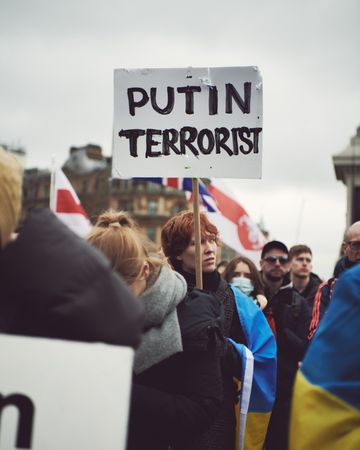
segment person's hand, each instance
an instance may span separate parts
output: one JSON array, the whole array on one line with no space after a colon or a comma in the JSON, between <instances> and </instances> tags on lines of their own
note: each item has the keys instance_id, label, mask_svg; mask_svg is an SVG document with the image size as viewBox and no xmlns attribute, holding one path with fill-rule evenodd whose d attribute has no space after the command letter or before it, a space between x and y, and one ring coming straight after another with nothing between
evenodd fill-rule
<instances>
[{"instance_id":1,"label":"person's hand","mask_svg":"<svg viewBox=\"0 0 360 450\"><path fill-rule=\"evenodd\" d=\"M268 302L268 301L264 295L258 294L256 297L256 299L259 304L260 309L263 310L267 306Z\"/></svg>"}]
</instances>

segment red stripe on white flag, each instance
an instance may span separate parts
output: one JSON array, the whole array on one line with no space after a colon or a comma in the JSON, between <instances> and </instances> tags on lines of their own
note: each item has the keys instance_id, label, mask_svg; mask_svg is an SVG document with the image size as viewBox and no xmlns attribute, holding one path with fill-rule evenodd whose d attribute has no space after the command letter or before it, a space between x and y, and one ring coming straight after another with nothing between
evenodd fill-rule
<instances>
[{"instance_id":1,"label":"red stripe on white flag","mask_svg":"<svg viewBox=\"0 0 360 450\"><path fill-rule=\"evenodd\" d=\"M218 180L212 180L211 184L208 186L208 190L215 200L217 211L208 213L209 219L216 225L219 230L221 240L227 245L239 253L248 257L258 266L260 261L261 251L266 241L265 237L258 226L251 218L243 207L234 199L234 195Z\"/></svg>"},{"instance_id":2,"label":"red stripe on white flag","mask_svg":"<svg viewBox=\"0 0 360 450\"><path fill-rule=\"evenodd\" d=\"M86 213L81 204L79 199L70 182L62 171L61 169L56 169L54 176L54 212L59 219L65 224L75 233L82 237L87 236L91 230L91 224Z\"/></svg>"},{"instance_id":3,"label":"red stripe on white flag","mask_svg":"<svg viewBox=\"0 0 360 450\"><path fill-rule=\"evenodd\" d=\"M69 190L63 189L58 189L56 192L56 208L55 213L76 213L81 214L87 218L87 215L81 204L77 204L72 194Z\"/></svg>"}]
</instances>

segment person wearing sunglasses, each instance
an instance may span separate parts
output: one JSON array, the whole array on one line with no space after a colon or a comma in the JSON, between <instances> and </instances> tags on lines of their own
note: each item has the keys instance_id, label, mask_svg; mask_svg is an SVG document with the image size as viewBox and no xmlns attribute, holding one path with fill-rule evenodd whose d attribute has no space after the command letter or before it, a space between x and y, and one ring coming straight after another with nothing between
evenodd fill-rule
<instances>
[{"instance_id":1,"label":"person wearing sunglasses","mask_svg":"<svg viewBox=\"0 0 360 450\"><path fill-rule=\"evenodd\" d=\"M342 273L351 268L360 262L360 221L357 221L348 228L345 234L345 238L342 245L343 255L335 265L333 277L325 281L320 285L316 294L312 311L312 317L308 337L310 341L312 339L320 323L330 304L334 288L338 278Z\"/></svg>"},{"instance_id":2,"label":"person wearing sunglasses","mask_svg":"<svg viewBox=\"0 0 360 450\"><path fill-rule=\"evenodd\" d=\"M290 265L288 257L288 247L280 241L270 241L263 247L260 262L262 279L265 287L265 295L269 303L263 311L276 337L278 350L277 351L278 364L276 398L269 425L266 440L266 450L286 450L288 446L288 434L292 391L296 373L305 353L308 343L307 337L311 316L311 311L306 301L295 289L291 283L286 283L286 277L289 271Z\"/></svg>"}]
</instances>

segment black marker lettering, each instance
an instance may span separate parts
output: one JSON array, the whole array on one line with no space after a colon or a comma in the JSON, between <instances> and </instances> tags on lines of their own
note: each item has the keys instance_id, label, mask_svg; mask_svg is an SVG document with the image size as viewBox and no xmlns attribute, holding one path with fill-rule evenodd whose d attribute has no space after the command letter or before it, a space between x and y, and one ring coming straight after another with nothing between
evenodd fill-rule
<instances>
[{"instance_id":1,"label":"black marker lettering","mask_svg":"<svg viewBox=\"0 0 360 450\"><path fill-rule=\"evenodd\" d=\"M233 155L233 151L224 143L229 139L230 133L228 129L224 127L220 127L222 128L215 128L215 132L216 152L217 154L220 153L220 149L222 148L227 151L227 153L231 156Z\"/></svg>"},{"instance_id":2,"label":"black marker lettering","mask_svg":"<svg viewBox=\"0 0 360 450\"><path fill-rule=\"evenodd\" d=\"M231 130L233 142L233 147L234 155L238 155L239 153L238 145L238 141L237 136L240 130L240 128L232 128Z\"/></svg>"},{"instance_id":3,"label":"black marker lettering","mask_svg":"<svg viewBox=\"0 0 360 450\"><path fill-rule=\"evenodd\" d=\"M151 88L150 90L151 104L154 110L160 114L166 115L171 113L173 109L174 105L174 88L172 87L167 87L167 104L164 108L160 108L157 103L156 100L156 96L157 88Z\"/></svg>"},{"instance_id":4,"label":"black marker lettering","mask_svg":"<svg viewBox=\"0 0 360 450\"><path fill-rule=\"evenodd\" d=\"M245 100L242 99L238 92L233 85L234 84L228 83L226 85L226 113L232 114L232 99L234 99L236 103L243 113L246 114L250 113L251 93L251 82L244 82L244 94Z\"/></svg>"},{"instance_id":5,"label":"black marker lettering","mask_svg":"<svg viewBox=\"0 0 360 450\"><path fill-rule=\"evenodd\" d=\"M170 153L170 147L176 154L180 155L182 151L178 149L175 145L179 138L179 132L175 129L165 129L163 132L163 142L162 146L164 155L169 155Z\"/></svg>"},{"instance_id":6,"label":"black marker lettering","mask_svg":"<svg viewBox=\"0 0 360 450\"><path fill-rule=\"evenodd\" d=\"M262 130L262 128L252 128L251 130L254 134L254 153L258 153L259 151L258 147L259 135Z\"/></svg>"},{"instance_id":7,"label":"black marker lettering","mask_svg":"<svg viewBox=\"0 0 360 450\"><path fill-rule=\"evenodd\" d=\"M209 86L209 115L216 115L218 112L218 91L216 86Z\"/></svg>"},{"instance_id":8,"label":"black marker lettering","mask_svg":"<svg viewBox=\"0 0 360 450\"><path fill-rule=\"evenodd\" d=\"M200 150L203 154L210 154L212 151L214 147L215 141L213 134L209 129L201 129L198 135L197 142L197 143ZM208 140L207 147L204 146L204 139L205 135L207 139Z\"/></svg>"},{"instance_id":9,"label":"black marker lettering","mask_svg":"<svg viewBox=\"0 0 360 450\"><path fill-rule=\"evenodd\" d=\"M134 116L135 114L135 108L144 106L148 101L149 97L146 91L142 88L138 87L133 87L135 88L128 88L127 92L129 109L130 115ZM134 93L137 92L141 94L142 94L142 98L140 100L136 101L135 102Z\"/></svg>"},{"instance_id":10,"label":"black marker lettering","mask_svg":"<svg viewBox=\"0 0 360 450\"><path fill-rule=\"evenodd\" d=\"M146 153L145 158L152 157L157 157L161 156L162 152L160 151L154 151L152 150L152 146L156 146L160 144L160 142L156 141L153 140L153 135L160 135L162 134L161 130L151 129L147 129L146 142Z\"/></svg>"},{"instance_id":11,"label":"black marker lettering","mask_svg":"<svg viewBox=\"0 0 360 450\"><path fill-rule=\"evenodd\" d=\"M177 92L181 93L185 93L185 101L186 105L185 110L186 114L193 114L194 112L194 92L201 92L201 87L199 86L184 86L186 87L181 87L177 88Z\"/></svg>"},{"instance_id":12,"label":"black marker lettering","mask_svg":"<svg viewBox=\"0 0 360 450\"><path fill-rule=\"evenodd\" d=\"M243 135L251 136L251 131L249 128L245 127L241 127L239 131L240 138L242 142L248 145L248 149L246 150L243 145L240 145L240 152L244 154L245 155L251 153L251 152L253 148L253 142L249 139Z\"/></svg>"},{"instance_id":13,"label":"black marker lettering","mask_svg":"<svg viewBox=\"0 0 360 450\"><path fill-rule=\"evenodd\" d=\"M192 146L192 142L194 142L197 136L197 132L196 128L192 127L182 127L180 131L180 144L181 154L185 154L186 150L185 148L187 147L192 151L195 156L199 156L199 152L193 144ZM189 136L187 138L186 135L188 132Z\"/></svg>"},{"instance_id":14,"label":"black marker lettering","mask_svg":"<svg viewBox=\"0 0 360 450\"><path fill-rule=\"evenodd\" d=\"M130 155L134 157L138 157L137 150L137 140L139 136L145 135L145 130L137 129L129 129L127 130L122 130L119 132L119 136L128 138L129 140Z\"/></svg>"}]
</instances>

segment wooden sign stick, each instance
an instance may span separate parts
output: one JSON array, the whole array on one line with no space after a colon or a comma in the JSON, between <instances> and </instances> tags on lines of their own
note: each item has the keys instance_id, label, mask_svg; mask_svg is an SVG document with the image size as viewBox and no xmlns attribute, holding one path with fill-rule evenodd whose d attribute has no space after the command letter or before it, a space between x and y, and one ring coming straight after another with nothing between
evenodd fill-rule
<instances>
[{"instance_id":1,"label":"wooden sign stick","mask_svg":"<svg viewBox=\"0 0 360 450\"><path fill-rule=\"evenodd\" d=\"M192 178L192 185L193 207L194 227L195 249L195 258L196 280L196 287L200 289L204 288L203 287L202 272L201 247L201 237L200 220L199 197L199 187L198 178Z\"/></svg>"}]
</instances>

